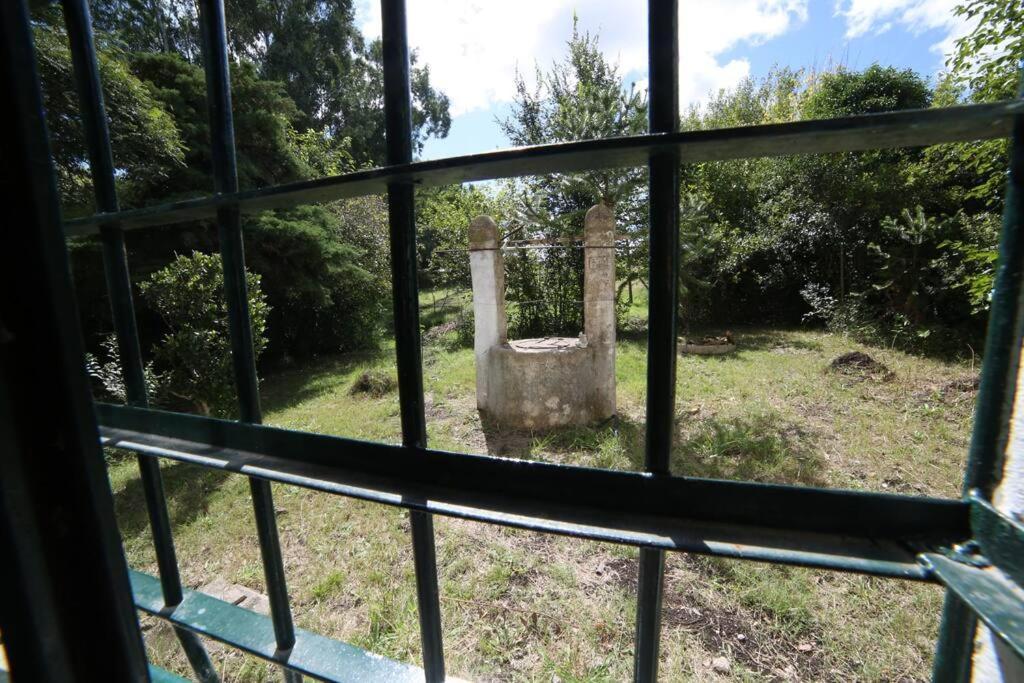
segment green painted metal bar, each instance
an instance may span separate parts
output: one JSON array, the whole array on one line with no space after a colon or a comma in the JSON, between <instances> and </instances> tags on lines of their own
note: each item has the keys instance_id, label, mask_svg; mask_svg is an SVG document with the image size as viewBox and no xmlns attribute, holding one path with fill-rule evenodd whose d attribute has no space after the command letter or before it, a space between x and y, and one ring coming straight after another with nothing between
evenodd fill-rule
<instances>
[{"instance_id":1,"label":"green painted metal bar","mask_svg":"<svg viewBox=\"0 0 1024 683\"><path fill-rule=\"evenodd\" d=\"M1020 609L1024 602L1024 589L995 567L976 567L956 561L942 555L928 553L921 556L921 562L928 570L933 572L945 586L967 604L975 614L1019 656L1024 658L1024 610Z\"/></svg>"},{"instance_id":2,"label":"green painted metal bar","mask_svg":"<svg viewBox=\"0 0 1024 683\"><path fill-rule=\"evenodd\" d=\"M944 598L941 623L932 666L932 683L964 683L970 679L976 618L971 608L952 591L947 590Z\"/></svg>"},{"instance_id":3,"label":"green painted metal bar","mask_svg":"<svg viewBox=\"0 0 1024 683\"><path fill-rule=\"evenodd\" d=\"M231 338L232 355L241 420L256 424L262 421L245 270L244 248L238 207L228 206L217 209L217 220ZM215 192L220 193L236 193L238 188L228 55L223 0L202 0L199 4L202 51L206 78ZM295 637L271 489L266 480L251 478L249 482L277 648L285 652L295 644ZM285 669L285 680L290 683L302 680L293 672Z\"/></svg>"},{"instance_id":4,"label":"green painted metal bar","mask_svg":"<svg viewBox=\"0 0 1024 683\"><path fill-rule=\"evenodd\" d=\"M980 383L974 418L974 424L962 491L966 497L976 491L981 498L989 499L1002 474L1003 457L1006 448L1018 370L1020 366L1021 341L1024 334L1024 116L1019 112L1012 117L1009 169L1001 237ZM968 680L971 668L971 647L977 623L974 613L952 592L946 594L933 671L934 680L955 683ZM1024 104L1024 76L1019 83L1017 104Z\"/></svg>"},{"instance_id":5,"label":"green painted metal bar","mask_svg":"<svg viewBox=\"0 0 1024 683\"><path fill-rule=\"evenodd\" d=\"M414 185L408 181L398 180L387 185L395 338L403 446L415 449L426 449L427 439L424 406L418 301L415 206ZM381 0L386 153L388 165L409 164L412 160L412 117L410 67L405 0ZM426 679L429 683L445 681L445 670L433 522L429 514L414 510L410 516L423 660Z\"/></svg>"},{"instance_id":6,"label":"green painted metal bar","mask_svg":"<svg viewBox=\"0 0 1024 683\"><path fill-rule=\"evenodd\" d=\"M1001 513L979 494L975 493L970 496L971 510L971 524L974 537L980 548L981 554L1020 585L1024 585L1024 524Z\"/></svg>"},{"instance_id":7,"label":"green painted metal bar","mask_svg":"<svg viewBox=\"0 0 1024 683\"><path fill-rule=\"evenodd\" d=\"M119 209L109 132L88 4L83 0L62 0L63 9L90 163L90 170L97 208L103 213L116 213ZM128 404L144 407L149 404L131 289L131 284L123 231L116 225L103 225L100 232L105 273ZM170 606L182 600L181 583L160 470L156 459L139 455L138 464L165 600ZM198 679L205 683L213 683L219 679L202 643L190 632L178 629L176 633Z\"/></svg>"},{"instance_id":8,"label":"green painted metal bar","mask_svg":"<svg viewBox=\"0 0 1024 683\"><path fill-rule=\"evenodd\" d=\"M986 498L990 498L994 487L1002 476L1002 464L1007 442L1021 351L1021 341L1024 336L1024 114L1019 114L1013 119L1008 176L998 262L995 277L984 356L967 469L964 482L964 495L976 489ZM1024 103L1024 89L1019 101Z\"/></svg>"},{"instance_id":9,"label":"green painted metal bar","mask_svg":"<svg viewBox=\"0 0 1024 683\"><path fill-rule=\"evenodd\" d=\"M508 177L645 165L652 154L674 147L684 163L786 155L856 151L896 147L910 147L1006 137L1010 134L1014 115L1022 111L1024 105L1015 101L855 116L842 118L697 131L666 133L535 146L426 161L399 164L388 167L234 193L168 203L122 212L114 216L98 215L67 221L64 231L70 236L96 233L99 226L116 218L125 230L214 218L220 206L237 206L246 213L386 192L389 183L406 180L421 188Z\"/></svg>"},{"instance_id":10,"label":"green painted metal bar","mask_svg":"<svg viewBox=\"0 0 1024 683\"><path fill-rule=\"evenodd\" d=\"M274 626L270 618L199 592L186 589L183 601L172 609L163 607L158 580L141 572L131 571L131 582L136 605L143 611L166 620L175 625L227 644L253 655L275 663L298 675L305 674L323 681L354 683L374 680L394 682L423 682L423 671L417 667L394 661L351 645L296 628L295 645L288 652L277 648Z\"/></svg>"},{"instance_id":11,"label":"green painted metal bar","mask_svg":"<svg viewBox=\"0 0 1024 683\"><path fill-rule=\"evenodd\" d=\"M645 469L658 477L670 476L669 460L674 432L675 407L679 226L679 153L673 149L665 149L652 154L648 165L649 183L649 297L645 450ZM649 129L653 133L676 133L679 129L679 95L678 2L648 2ZM656 681L658 668L664 571L664 550L641 547L639 556L634 667L634 682Z\"/></svg>"},{"instance_id":12,"label":"green painted metal bar","mask_svg":"<svg viewBox=\"0 0 1024 683\"><path fill-rule=\"evenodd\" d=\"M188 679L186 679L159 667L149 664L148 666L151 683L188 683Z\"/></svg>"},{"instance_id":13,"label":"green painted metal bar","mask_svg":"<svg viewBox=\"0 0 1024 683\"><path fill-rule=\"evenodd\" d=\"M32 39L32 26L26 1L0 2L0 95L11 118L0 141L0 156L4 163L3 191L14 220L5 222L0 253L0 382L0 578L0 626L11 679L21 682L147 681L148 672L116 521L84 365L84 356L61 221L60 206Z\"/></svg>"},{"instance_id":14,"label":"green painted metal bar","mask_svg":"<svg viewBox=\"0 0 1024 683\"><path fill-rule=\"evenodd\" d=\"M415 449L177 414L98 404L104 443L138 452L396 506L534 530L619 543L915 579L927 578L913 557L918 551L943 547L969 539L968 506L964 501L738 482L680 478Z\"/></svg>"}]
</instances>

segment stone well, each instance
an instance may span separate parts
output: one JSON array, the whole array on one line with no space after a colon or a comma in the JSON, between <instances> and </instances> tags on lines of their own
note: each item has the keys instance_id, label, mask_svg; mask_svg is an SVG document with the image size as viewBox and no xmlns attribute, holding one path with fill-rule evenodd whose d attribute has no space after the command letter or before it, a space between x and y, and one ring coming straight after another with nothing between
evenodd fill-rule
<instances>
[{"instance_id":1,"label":"stone well","mask_svg":"<svg viewBox=\"0 0 1024 683\"><path fill-rule=\"evenodd\" d=\"M591 424L615 415L615 288L614 215L609 207L599 204L589 210L585 217L584 329L579 337L552 337L508 341L504 293L504 267L497 226L489 216L476 217L469 225L469 239L474 311L477 406L481 412L504 426L534 429Z\"/></svg>"}]
</instances>

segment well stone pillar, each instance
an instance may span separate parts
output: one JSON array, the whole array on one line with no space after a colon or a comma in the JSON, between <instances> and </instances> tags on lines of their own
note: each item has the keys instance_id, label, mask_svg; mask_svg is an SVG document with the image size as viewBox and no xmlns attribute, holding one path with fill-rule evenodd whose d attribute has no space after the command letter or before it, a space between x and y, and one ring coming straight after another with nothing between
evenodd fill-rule
<instances>
[{"instance_id":1,"label":"well stone pillar","mask_svg":"<svg viewBox=\"0 0 1024 683\"><path fill-rule=\"evenodd\" d=\"M584 295L584 331L593 354L593 388L590 408L595 419L605 419L616 414L615 346L616 340L615 309L615 214L609 206L599 203L589 209L585 217L584 232L585 252Z\"/></svg>"},{"instance_id":2,"label":"well stone pillar","mask_svg":"<svg viewBox=\"0 0 1024 683\"><path fill-rule=\"evenodd\" d=\"M492 349L507 343L507 322L504 295L505 284L503 258L501 253L497 226L490 216L482 215L472 220L469 226L469 246L473 299L477 408L483 410L490 409L491 390L490 383L496 379L490 369Z\"/></svg>"}]
</instances>

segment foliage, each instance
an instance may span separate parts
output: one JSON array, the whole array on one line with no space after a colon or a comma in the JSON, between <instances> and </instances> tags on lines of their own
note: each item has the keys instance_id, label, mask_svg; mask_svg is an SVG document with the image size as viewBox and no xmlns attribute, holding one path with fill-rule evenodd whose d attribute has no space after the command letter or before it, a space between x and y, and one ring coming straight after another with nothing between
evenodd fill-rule
<instances>
[{"instance_id":1,"label":"foliage","mask_svg":"<svg viewBox=\"0 0 1024 683\"><path fill-rule=\"evenodd\" d=\"M598 37L579 31L575 21L565 57L545 72L536 67L536 86L531 89L521 74L517 74L515 99L510 117L498 123L513 145L527 145L638 134L647 131L647 95L632 86L626 88L617 66L608 62L600 50ZM634 168L619 168L575 174L558 174L529 178L510 186L514 199L511 235L516 238L573 238L582 234L585 211L600 201L615 209L616 228L625 243L624 257L618 259L619 277L629 286L646 272L646 202L645 170ZM545 250L544 254L516 252L507 261L507 291L510 302L532 302L510 308L510 325L522 334L549 334L557 332L575 334L582 326L582 256L579 250Z\"/></svg>"},{"instance_id":2,"label":"foliage","mask_svg":"<svg viewBox=\"0 0 1024 683\"><path fill-rule=\"evenodd\" d=\"M802 218L792 225L800 234L795 235L808 246L820 274L831 269L835 288L840 298L866 285L862 279L867 269L869 235L894 208L926 203L930 188L922 179L908 171L921 158L920 150L895 149L852 153L799 156L785 160L782 181L792 184L791 208ZM802 96L801 115L805 118L827 118L929 106L931 97L927 84L912 71L872 66L857 74L843 69L821 75Z\"/></svg>"},{"instance_id":3,"label":"foliage","mask_svg":"<svg viewBox=\"0 0 1024 683\"><path fill-rule=\"evenodd\" d=\"M949 278L955 287L967 294L973 313L977 314L987 312L990 306L994 282L995 269L998 257L997 243L1000 224L999 216L992 213L982 213L972 216L960 216L964 227L958 238L945 241L938 246L951 256L948 260L958 265L949 274Z\"/></svg>"},{"instance_id":4,"label":"foliage","mask_svg":"<svg viewBox=\"0 0 1024 683\"><path fill-rule=\"evenodd\" d=\"M389 230L386 198L379 195L370 195L330 203L326 208L331 212L332 232L334 238L352 245L357 251L356 264L372 276L376 289L382 292L390 291L391 283Z\"/></svg>"},{"instance_id":5,"label":"foliage","mask_svg":"<svg viewBox=\"0 0 1024 683\"><path fill-rule=\"evenodd\" d=\"M875 273L874 289L885 296L887 310L903 316L913 325L922 325L926 320L935 318L945 283L940 269L939 246L944 235L948 232L946 222L928 218L920 205L913 211L905 208L898 219L889 216L881 222L879 235L885 246L872 242L868 247L881 261Z\"/></svg>"},{"instance_id":6,"label":"foliage","mask_svg":"<svg viewBox=\"0 0 1024 683\"><path fill-rule=\"evenodd\" d=\"M861 339L925 349L978 337L983 331L982 301L988 290L994 235L985 205L970 196L984 175L960 162L974 148L951 146L753 159L700 164L682 168L682 190L705 206L697 223L703 232L703 246L690 260L687 275L708 285L691 289L681 283L681 303L691 300L681 320L721 324L765 321L765 314L782 321L815 320ZM935 90L913 72L874 65L862 71L837 70L811 75L778 68L759 81L747 79L734 90L719 92L706 106L690 110L683 125L703 129L848 115L959 102L955 81L943 78ZM684 247L696 239L683 235ZM682 231L693 226L683 219Z\"/></svg>"},{"instance_id":7,"label":"foliage","mask_svg":"<svg viewBox=\"0 0 1024 683\"><path fill-rule=\"evenodd\" d=\"M235 390L228 317L221 262L217 256L196 252L189 256L179 256L168 266L152 275L140 288L144 297L163 319L167 332L153 350L154 364L160 371L166 401L181 404L201 414L225 416L234 413ZM269 308L260 287L260 277L252 273L246 274L254 351L257 359L266 346L266 326Z\"/></svg>"},{"instance_id":8,"label":"foliage","mask_svg":"<svg viewBox=\"0 0 1024 683\"><path fill-rule=\"evenodd\" d=\"M183 169L186 148L173 119L160 100L152 95L145 85L129 68L127 56L118 49L101 47L97 52L104 98L110 118L109 124L119 187L123 194L135 185L157 185L166 181L169 175ZM93 211L92 189L82 123L78 111L78 94L70 85L73 81L71 58L66 35L62 27L36 22L33 32L51 146L56 165L58 183L65 210L72 215Z\"/></svg>"},{"instance_id":9,"label":"foliage","mask_svg":"<svg viewBox=\"0 0 1024 683\"><path fill-rule=\"evenodd\" d=\"M454 286L468 289L471 285L469 260L466 254L469 222L478 215L488 215L500 225L504 223L509 210L507 197L502 193L494 193L475 186L455 185L431 189L420 190L417 195L417 234L418 266L420 273L420 285L425 288L448 287Z\"/></svg>"},{"instance_id":10,"label":"foliage","mask_svg":"<svg viewBox=\"0 0 1024 683\"><path fill-rule=\"evenodd\" d=\"M707 236L708 230L707 220L708 210L706 202L696 195L686 194L681 197L680 216L680 248L678 278L678 310L679 320L685 332L689 333L690 323L695 316L693 309L697 305L699 294L711 284L703 279L700 264L708 258L713 248Z\"/></svg>"},{"instance_id":11,"label":"foliage","mask_svg":"<svg viewBox=\"0 0 1024 683\"><path fill-rule=\"evenodd\" d=\"M974 23L973 30L957 41L955 50L947 61L954 87L967 91L969 100L975 102L990 102L1011 99L1018 95L1020 67L1024 55L1024 10L1018 0L968 0L955 10L959 16ZM998 212L1001 208L1009 146L1007 140L990 140L971 146L962 146L955 161L979 175L979 181L969 196L984 201L989 208Z\"/></svg>"},{"instance_id":12,"label":"foliage","mask_svg":"<svg viewBox=\"0 0 1024 683\"><path fill-rule=\"evenodd\" d=\"M86 370L92 382L97 399L122 403L126 403L128 399L116 336L112 334L106 336L101 343L101 356L89 352L85 353ZM163 377L156 372L151 361L145 365L143 370L147 396L151 402L158 402L164 393Z\"/></svg>"},{"instance_id":13,"label":"foliage","mask_svg":"<svg viewBox=\"0 0 1024 683\"><path fill-rule=\"evenodd\" d=\"M386 212L378 198L363 198L333 205L264 213L242 219L247 241L247 267L259 274L270 306L268 358L298 357L374 346L378 340L388 281ZM251 65L243 64L232 67L239 181L243 188L300 180L317 174L351 170L355 165L343 142L327 141L316 131L297 132L293 124L300 114L279 84L259 79ZM207 192L213 187L205 106L205 88L202 70L175 54L135 54L130 64L143 92L165 111L181 142L184 163L164 165L160 174L138 175L129 169L124 176L130 187L121 194L128 206ZM149 230L127 234L132 269L146 277L178 252L217 251L216 235L207 225L186 224L173 231ZM93 342L95 329L110 329L99 256L94 240L78 240L70 247L80 298L84 303L83 324ZM144 297L139 302L140 333L149 343L160 336L160 325Z\"/></svg>"},{"instance_id":14,"label":"foliage","mask_svg":"<svg viewBox=\"0 0 1024 683\"><path fill-rule=\"evenodd\" d=\"M948 65L959 81L971 90L974 101L996 101L1010 99L1016 95L1019 85L1019 68L1024 55L1024 10L1018 0L969 0L955 9L957 15L975 23L971 32L957 41L955 51L948 61Z\"/></svg>"},{"instance_id":15,"label":"foliage","mask_svg":"<svg viewBox=\"0 0 1024 683\"><path fill-rule=\"evenodd\" d=\"M271 310L269 315L271 347L267 349L271 356L298 358L374 347L379 337L388 296L382 276L365 269L361 250L346 240L338 239L337 227L329 208L306 206L286 211L262 214L247 220L246 232L249 237L246 265L259 275Z\"/></svg>"},{"instance_id":16,"label":"foliage","mask_svg":"<svg viewBox=\"0 0 1024 683\"><path fill-rule=\"evenodd\" d=\"M314 171L306 159L345 154L342 149L313 153L313 136L299 136L294 126L301 114L280 83L260 79L253 65L244 62L231 67L233 109L236 134L236 155L239 187L244 190L311 177ZM185 163L157 184L138 184L129 199L134 203L142 203L151 196L165 199L212 191L213 185L204 71L175 54L136 53L131 58L131 71L148 86L152 95L172 116L182 138L185 150Z\"/></svg>"},{"instance_id":17,"label":"foliage","mask_svg":"<svg viewBox=\"0 0 1024 683\"><path fill-rule=\"evenodd\" d=\"M860 294L853 294L841 300L833 296L828 286L815 283L809 283L800 290L800 294L810 309L803 317L804 321L820 321L828 331L848 335L862 342L878 341L884 336L879 330L875 317L864 303Z\"/></svg>"},{"instance_id":18,"label":"foliage","mask_svg":"<svg viewBox=\"0 0 1024 683\"><path fill-rule=\"evenodd\" d=\"M136 52L176 52L192 61L198 61L200 57L200 41L197 3L178 0L93 0L90 4L94 27L98 31L112 36L127 49Z\"/></svg>"},{"instance_id":19,"label":"foliage","mask_svg":"<svg viewBox=\"0 0 1024 683\"><path fill-rule=\"evenodd\" d=\"M804 118L817 119L927 107L931 100L931 91L926 82L913 70L882 66L874 64L863 71L856 72L843 68L824 73L812 83L802 98L802 113Z\"/></svg>"},{"instance_id":20,"label":"foliage","mask_svg":"<svg viewBox=\"0 0 1024 683\"><path fill-rule=\"evenodd\" d=\"M314 130L325 140L348 141L350 153L359 164L381 165L384 161L382 52L380 41L366 42L356 24L354 3L349 0L227 0L228 42L237 67L246 63L261 80L282 83L287 95L298 108L297 130ZM196 4L190 0L97 0L92 3L96 27L114 37L133 52L174 53L197 65L201 57ZM415 149L420 149L426 136L446 137L450 126L449 99L431 86L429 68L417 66L415 53L412 57L413 132Z\"/></svg>"}]
</instances>

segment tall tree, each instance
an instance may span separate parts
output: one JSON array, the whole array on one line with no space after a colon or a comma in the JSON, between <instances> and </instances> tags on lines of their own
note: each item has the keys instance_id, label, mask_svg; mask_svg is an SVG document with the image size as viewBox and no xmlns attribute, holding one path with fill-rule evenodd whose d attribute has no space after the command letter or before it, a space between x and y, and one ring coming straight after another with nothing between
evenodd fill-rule
<instances>
[{"instance_id":1,"label":"tall tree","mask_svg":"<svg viewBox=\"0 0 1024 683\"><path fill-rule=\"evenodd\" d=\"M1020 84L1020 66L1024 58L1024 9L1018 0L969 0L956 8L957 15L976 21L975 26L970 33L957 41L955 49L947 62L953 85L965 92L968 102L992 102L1016 98ZM1007 140L993 140L972 146L962 145L957 147L959 162L980 176L980 182L971 193L971 197L982 200L996 213L1001 212L1009 145Z\"/></svg>"},{"instance_id":2,"label":"tall tree","mask_svg":"<svg viewBox=\"0 0 1024 683\"><path fill-rule=\"evenodd\" d=\"M119 189L123 195L132 194L138 186L161 184L185 169L186 145L172 116L164 105L131 70L125 53L110 46L104 46L97 52L104 97L110 117L110 129ZM93 204L87 150L78 109L78 101L73 87L73 74L68 39L58 17L57 21L36 23L34 37L52 149L64 208L70 215L92 212Z\"/></svg>"},{"instance_id":3,"label":"tall tree","mask_svg":"<svg viewBox=\"0 0 1024 683\"><path fill-rule=\"evenodd\" d=\"M281 82L302 115L295 127L320 131L327 141L349 139L350 152L359 164L382 164L384 160L382 55L380 41L366 41L357 26L353 0L227 0L228 40L234 58L255 64L260 79ZM96 27L115 36L131 51L176 52L192 62L199 62L199 51L196 8L193 0L94 0ZM450 127L449 99L432 87L428 66L416 66L416 54L412 54L413 140L417 150L428 136L445 137Z\"/></svg>"},{"instance_id":4,"label":"tall tree","mask_svg":"<svg viewBox=\"0 0 1024 683\"><path fill-rule=\"evenodd\" d=\"M564 60L554 63L548 71L535 70L535 85L531 88L521 74L516 74L516 93L511 115L498 123L512 144L519 146L641 134L647 130L647 94L625 84L616 64L608 62L600 50L598 36L579 31L575 20ZM619 168L575 174L557 174L529 178L515 185L517 236L567 237L581 235L585 210L601 201L614 208L619 233L627 239L626 253L619 259L620 277L630 286L635 278L641 277L646 265L645 172L643 168ZM577 252L552 250L541 259L518 253L510 259L508 285L511 297L532 301L543 298L545 292L558 292L557 302L547 305L533 305L528 317L539 318L524 325L534 331L570 330L580 322L577 308L561 306L558 301L582 299L581 257Z\"/></svg>"},{"instance_id":5,"label":"tall tree","mask_svg":"<svg viewBox=\"0 0 1024 683\"><path fill-rule=\"evenodd\" d=\"M908 165L921 160L922 150L891 149L867 152L801 156L793 158L786 164L789 181L793 185L804 223L811 232L813 248L825 259L834 258L826 268L833 273L835 288L841 298L857 283L856 279L867 259L868 236L883 218L915 204L930 204L920 179L907 171ZM928 107L931 102L931 89L916 72L875 65L859 72L841 69L821 75L802 96L801 116L806 119L820 119Z\"/></svg>"}]
</instances>

